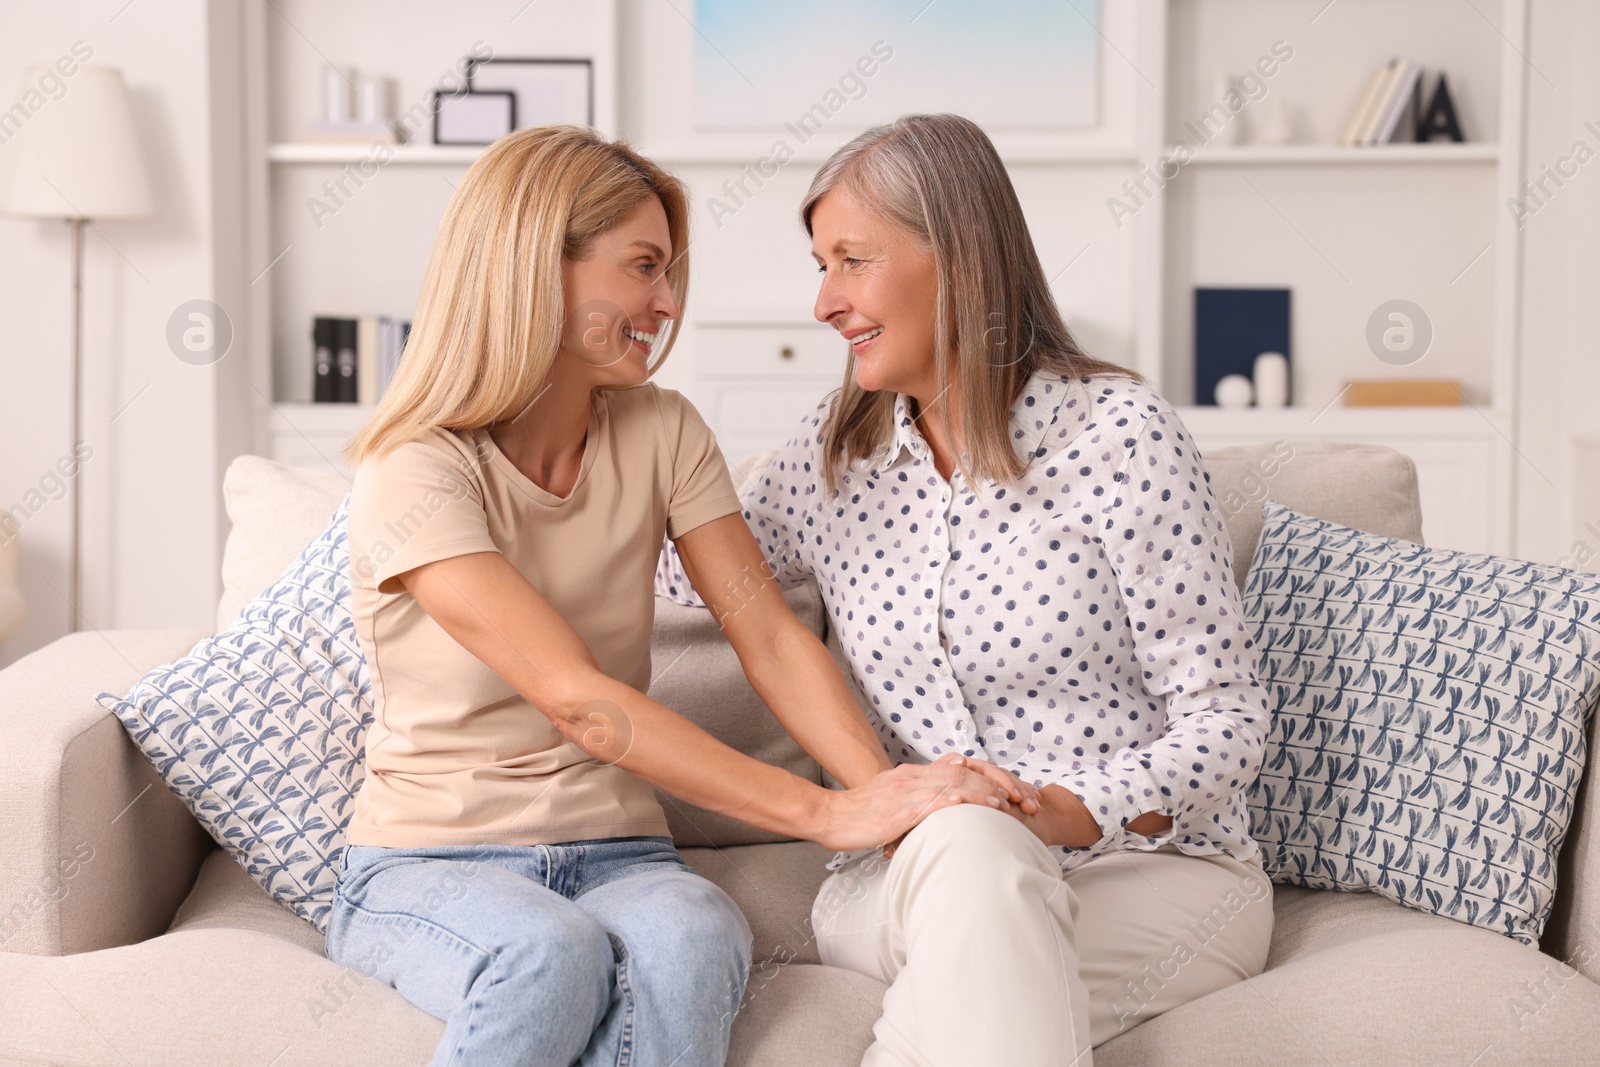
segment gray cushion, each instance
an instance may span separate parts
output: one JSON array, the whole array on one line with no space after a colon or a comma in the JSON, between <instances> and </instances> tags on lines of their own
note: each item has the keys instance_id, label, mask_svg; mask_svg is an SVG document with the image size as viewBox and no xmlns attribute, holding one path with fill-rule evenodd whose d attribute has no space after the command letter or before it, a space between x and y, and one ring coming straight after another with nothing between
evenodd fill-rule
<instances>
[{"instance_id":1,"label":"gray cushion","mask_svg":"<svg viewBox=\"0 0 1600 1067\"><path fill-rule=\"evenodd\" d=\"M1552 959L1493 932L1405 908L1373 894L1329 892L1274 885L1275 927L1265 972L1157 1016L1096 1048L1095 1067L1161 1064L1274 1067L1285 1064L1423 1064L1458 1067L1470 1064L1572 1064L1589 1062L1600 1014L1600 988ZM1519 1017L1523 1002L1534 1010Z\"/></svg>"},{"instance_id":2,"label":"gray cushion","mask_svg":"<svg viewBox=\"0 0 1600 1067\"><path fill-rule=\"evenodd\" d=\"M1378 534L1423 543L1415 463L1402 453L1386 446L1335 442L1278 442L1222 447L1203 453L1203 462L1230 536L1236 582L1242 595L1249 565L1261 532L1261 506L1268 497L1322 519Z\"/></svg>"},{"instance_id":3,"label":"gray cushion","mask_svg":"<svg viewBox=\"0 0 1600 1067\"><path fill-rule=\"evenodd\" d=\"M754 971L795 964L821 963L810 923L811 907L827 874L826 865L833 853L807 841L712 849L687 848L681 851L686 861L703 876L722 887L740 907L752 927Z\"/></svg>"}]
</instances>

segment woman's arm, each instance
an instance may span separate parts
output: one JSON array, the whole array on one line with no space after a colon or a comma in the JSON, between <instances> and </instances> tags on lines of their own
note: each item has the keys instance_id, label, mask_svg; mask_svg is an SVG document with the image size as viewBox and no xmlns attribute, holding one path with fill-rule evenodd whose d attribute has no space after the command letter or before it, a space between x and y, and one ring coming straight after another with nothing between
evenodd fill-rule
<instances>
[{"instance_id":1,"label":"woman's arm","mask_svg":"<svg viewBox=\"0 0 1600 1067\"><path fill-rule=\"evenodd\" d=\"M1231 543L1197 450L1176 413L1160 409L1150 415L1129 440L1114 499L1105 506L1100 538L1125 602L1134 648L1147 692L1167 699L1164 735L1140 747L1129 746L1061 775L1043 791L1048 809L1079 824L1079 837L1092 834L1079 816L1086 813L1103 833L1165 831L1176 815L1191 820L1246 788L1258 773L1271 716L1266 692L1255 677L1256 658L1233 575ZM1151 813L1167 822L1159 827Z\"/></svg>"},{"instance_id":2,"label":"woman's arm","mask_svg":"<svg viewBox=\"0 0 1600 1067\"><path fill-rule=\"evenodd\" d=\"M848 684L825 645L793 614L744 520L734 513L696 527L679 538L677 545L688 576L731 643L753 688L791 736L844 786L856 787L893 766L874 731L851 694ZM1037 794L1032 786L982 760L968 759L966 764L1004 787L1008 801L1031 813L1038 810Z\"/></svg>"},{"instance_id":3,"label":"woman's arm","mask_svg":"<svg viewBox=\"0 0 1600 1067\"><path fill-rule=\"evenodd\" d=\"M433 620L547 716L568 740L598 760L620 766L674 795L762 828L812 840L840 850L872 847L900 836L934 810L962 801L1002 805L1005 792L983 775L952 761L923 766L903 765L844 792L828 790L738 752L635 689L603 674L580 636L526 578L499 552L475 552L425 563L395 576Z\"/></svg>"},{"instance_id":4,"label":"woman's arm","mask_svg":"<svg viewBox=\"0 0 1600 1067\"><path fill-rule=\"evenodd\" d=\"M686 574L732 645L753 688L791 736L845 787L857 786L894 766L856 702L826 646L792 612L742 516L732 513L692 529L675 542Z\"/></svg>"}]
</instances>

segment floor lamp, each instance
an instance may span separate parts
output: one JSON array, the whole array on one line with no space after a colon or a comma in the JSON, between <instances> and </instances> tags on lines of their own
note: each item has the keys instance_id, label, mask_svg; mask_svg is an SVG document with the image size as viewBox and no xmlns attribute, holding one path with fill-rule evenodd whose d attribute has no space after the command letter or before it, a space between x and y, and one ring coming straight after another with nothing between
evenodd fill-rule
<instances>
[{"instance_id":1,"label":"floor lamp","mask_svg":"<svg viewBox=\"0 0 1600 1067\"><path fill-rule=\"evenodd\" d=\"M54 65L35 65L28 68L18 106L26 115L10 138L0 146L0 215L68 220L72 232L73 292L71 452L75 457L81 434L83 226L90 220L145 219L153 214L152 190L120 70L98 66L79 66L64 57ZM81 553L81 476L76 470L71 480L72 506L69 590L69 630L79 630Z\"/></svg>"}]
</instances>

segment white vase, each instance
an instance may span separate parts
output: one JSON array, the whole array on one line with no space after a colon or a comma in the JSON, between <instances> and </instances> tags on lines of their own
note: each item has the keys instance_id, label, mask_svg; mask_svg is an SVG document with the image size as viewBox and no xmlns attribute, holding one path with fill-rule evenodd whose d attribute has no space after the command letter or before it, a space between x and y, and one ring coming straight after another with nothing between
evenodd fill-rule
<instances>
[{"instance_id":1,"label":"white vase","mask_svg":"<svg viewBox=\"0 0 1600 1067\"><path fill-rule=\"evenodd\" d=\"M1202 114L1221 104L1224 112L1228 112L1227 99L1230 94L1237 92L1233 76L1225 70L1215 69L1209 73L1206 96L1202 104ZM1214 145L1233 145L1241 143L1240 132L1243 112L1237 115L1232 115L1211 137L1208 143ZM1202 121L1197 119L1195 125L1200 125Z\"/></svg>"},{"instance_id":2,"label":"white vase","mask_svg":"<svg viewBox=\"0 0 1600 1067\"><path fill-rule=\"evenodd\" d=\"M1282 408L1288 405L1288 360L1283 354L1275 352L1263 352L1256 357L1253 366L1253 378L1256 406L1260 408Z\"/></svg>"}]
</instances>

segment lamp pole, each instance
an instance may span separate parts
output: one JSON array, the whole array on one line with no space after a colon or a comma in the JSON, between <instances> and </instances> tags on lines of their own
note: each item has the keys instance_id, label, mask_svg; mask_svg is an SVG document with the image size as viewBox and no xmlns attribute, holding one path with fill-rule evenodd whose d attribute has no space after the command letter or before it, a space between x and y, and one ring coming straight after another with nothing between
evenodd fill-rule
<instances>
[{"instance_id":1,"label":"lamp pole","mask_svg":"<svg viewBox=\"0 0 1600 1067\"><path fill-rule=\"evenodd\" d=\"M73 297L71 435L69 454L77 457L81 428L82 271L84 218L74 217L68 220L73 232ZM80 612L79 605L81 578L81 478L75 475L71 480L72 488L69 591L69 632L78 632Z\"/></svg>"}]
</instances>

